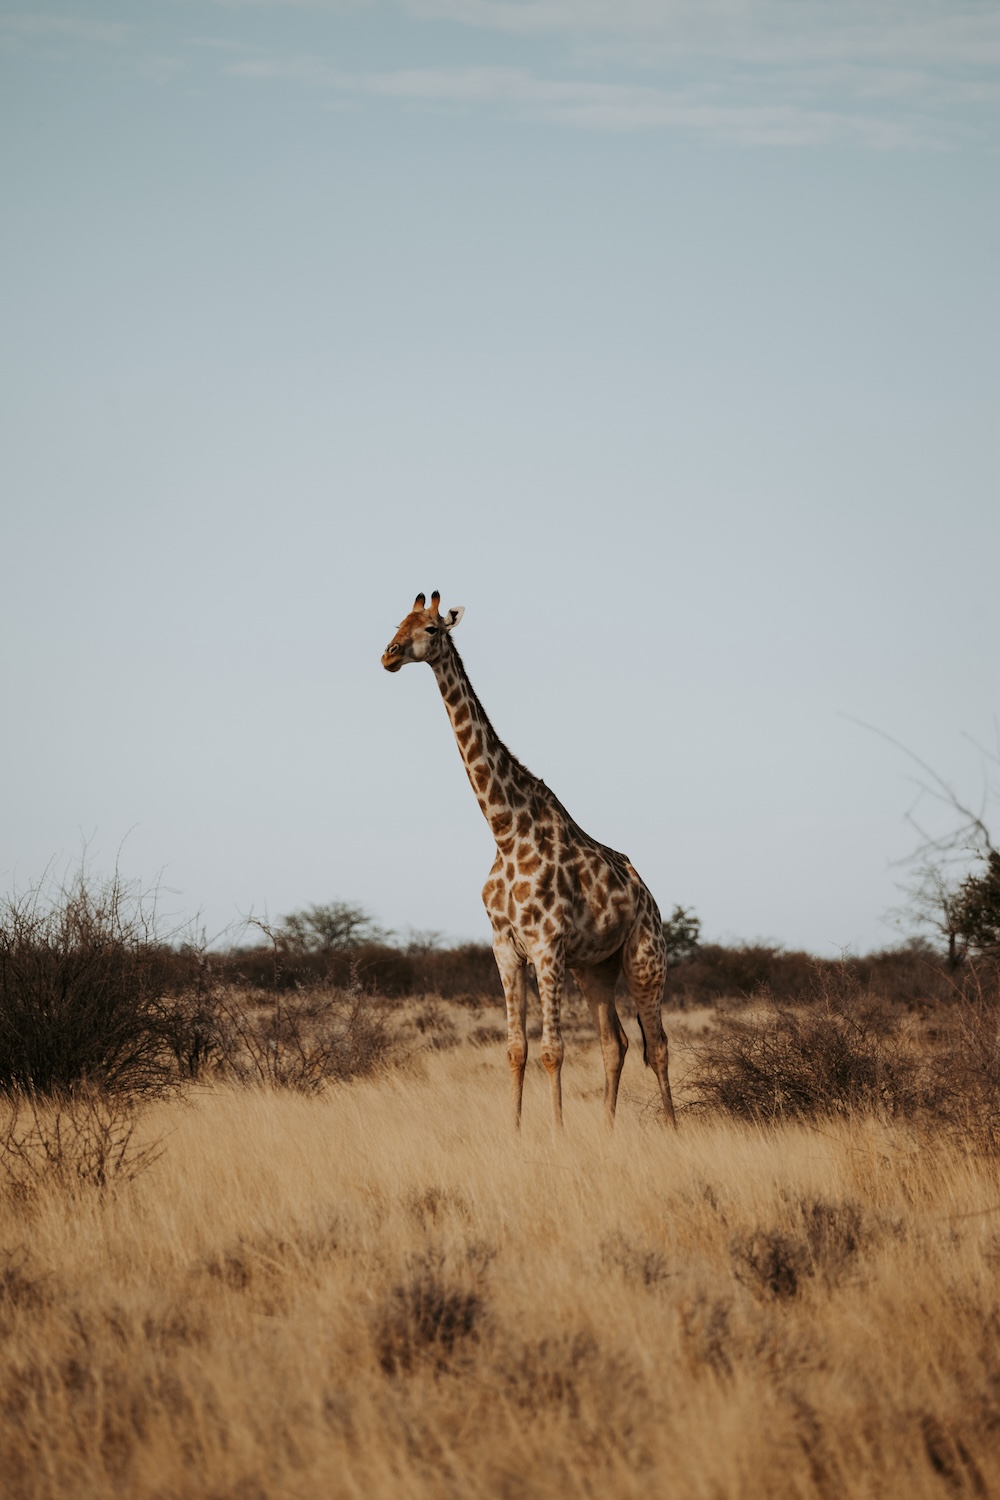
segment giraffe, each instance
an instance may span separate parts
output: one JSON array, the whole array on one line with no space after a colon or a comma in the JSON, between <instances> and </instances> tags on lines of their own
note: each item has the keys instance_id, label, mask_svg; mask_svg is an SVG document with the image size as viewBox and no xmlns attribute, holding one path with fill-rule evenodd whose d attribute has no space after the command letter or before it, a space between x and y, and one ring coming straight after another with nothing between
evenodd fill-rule
<instances>
[{"instance_id":1,"label":"giraffe","mask_svg":"<svg viewBox=\"0 0 1000 1500\"><path fill-rule=\"evenodd\" d=\"M429 609L421 592L381 658L383 667L393 674L409 662L427 662L435 675L470 783L496 842L497 854L482 894L493 931L493 949L505 995L513 1122L519 1130L527 1051L526 1020L527 964L533 964L542 1007L541 1059L549 1078L554 1124L562 1126L561 1071L564 1053L559 1017L567 967L577 981L596 1022L605 1070L604 1112L608 1125L613 1124L627 1039L616 1009L615 986L621 970L636 1005L643 1038L644 1062L656 1071L666 1121L676 1126L668 1075L668 1042L662 1026L661 1005L666 966L666 949L658 905L626 856L594 840L578 825L547 786L514 758L495 732L469 680L450 634L464 615L464 607L440 611L440 593L433 592Z\"/></svg>"}]
</instances>

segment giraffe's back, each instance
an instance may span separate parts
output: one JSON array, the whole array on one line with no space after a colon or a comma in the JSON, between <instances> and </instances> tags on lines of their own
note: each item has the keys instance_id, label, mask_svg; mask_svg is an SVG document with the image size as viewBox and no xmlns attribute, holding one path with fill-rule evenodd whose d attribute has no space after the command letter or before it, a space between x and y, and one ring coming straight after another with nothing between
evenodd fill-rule
<instances>
[{"instance_id":1,"label":"giraffe's back","mask_svg":"<svg viewBox=\"0 0 1000 1500\"><path fill-rule=\"evenodd\" d=\"M626 856L586 834L550 794L545 807L533 809L532 837L516 841L511 849L499 850L482 895L495 933L510 934L518 950L530 958L559 947L568 964L597 964L624 946L644 910L656 910L653 898Z\"/></svg>"}]
</instances>

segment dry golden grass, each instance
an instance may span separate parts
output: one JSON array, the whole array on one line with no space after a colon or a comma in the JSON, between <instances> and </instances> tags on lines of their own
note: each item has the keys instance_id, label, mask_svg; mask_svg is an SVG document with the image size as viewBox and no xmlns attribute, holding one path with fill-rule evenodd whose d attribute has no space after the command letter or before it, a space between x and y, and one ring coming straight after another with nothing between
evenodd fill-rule
<instances>
[{"instance_id":1,"label":"dry golden grass","mask_svg":"<svg viewBox=\"0 0 1000 1500\"><path fill-rule=\"evenodd\" d=\"M995 1162L967 1155L958 1142L864 1120L762 1130L688 1115L673 1136L655 1118L646 1075L630 1054L617 1130L602 1129L599 1054L577 1042L566 1065L566 1136L550 1133L544 1076L529 1073L523 1138L509 1133L503 1048L461 1045L422 1056L414 1067L308 1096L219 1085L155 1106L141 1128L167 1137L161 1159L117 1193L49 1184L0 1204L0 1491L7 1500L44 1496L288 1500L292 1497L698 1497L948 1497L1000 1491L1000 1189Z\"/></svg>"}]
</instances>

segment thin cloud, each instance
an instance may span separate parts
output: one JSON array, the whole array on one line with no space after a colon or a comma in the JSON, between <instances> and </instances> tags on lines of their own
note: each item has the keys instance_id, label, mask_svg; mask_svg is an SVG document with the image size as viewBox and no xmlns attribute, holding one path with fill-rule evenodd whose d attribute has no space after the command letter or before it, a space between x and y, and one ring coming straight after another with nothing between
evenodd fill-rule
<instances>
[{"instance_id":1,"label":"thin cloud","mask_svg":"<svg viewBox=\"0 0 1000 1500\"><path fill-rule=\"evenodd\" d=\"M800 0L401 0L405 11L422 20L445 20L475 28L517 34L620 39L633 63L696 54L752 63L786 63L839 59L988 66L1000 61L1000 10L996 6L940 0L824 0L804 6Z\"/></svg>"},{"instance_id":2,"label":"thin cloud","mask_svg":"<svg viewBox=\"0 0 1000 1500\"><path fill-rule=\"evenodd\" d=\"M705 103L692 91L668 91L648 86L543 78L523 69L500 67L409 69L351 75L318 59L261 57L229 63L226 73L257 81L279 80L344 93L355 93L417 104L466 108L495 105L526 119L540 119L575 128L619 132L667 128L706 135L723 142L750 145L814 145L842 141L885 150L919 143L912 127L872 116L849 115L786 104L745 104Z\"/></svg>"},{"instance_id":3,"label":"thin cloud","mask_svg":"<svg viewBox=\"0 0 1000 1500\"><path fill-rule=\"evenodd\" d=\"M558 37L575 46L637 66L656 66L667 61L698 56L743 64L792 66L812 62L879 62L891 67L922 63L932 67L967 66L978 70L1000 63L1000 7L986 0L811 0L807 5L801 0L390 0L382 14L396 10L417 21L440 22L527 38ZM336 13L375 9L373 0L216 0L227 9L294 8Z\"/></svg>"},{"instance_id":4,"label":"thin cloud","mask_svg":"<svg viewBox=\"0 0 1000 1500\"><path fill-rule=\"evenodd\" d=\"M294 57L282 58L264 55L248 58L224 65L223 72L231 76L260 81L279 81L299 83L311 87L348 89L360 86L360 81L319 59L308 57Z\"/></svg>"},{"instance_id":5,"label":"thin cloud","mask_svg":"<svg viewBox=\"0 0 1000 1500\"><path fill-rule=\"evenodd\" d=\"M993 64L1000 59L1000 7L959 0L726 0L383 0L378 22L420 46L421 66L349 73L322 54L283 56L233 38L194 36L180 43L181 56L215 55L226 76L324 90L328 105L380 98L415 108L483 109L563 127L611 132L658 130L750 146L853 145L862 149L942 148L970 139L995 139L1000 87ZM0 45L42 54L62 53L71 43L115 47L143 71L165 79L182 67L181 57L143 49L137 26L53 14L20 13L0 19ZM374 7L373 0L215 0L236 15L245 6L310 9L333 17ZM503 32L506 66L498 66L489 33ZM453 65L455 37L469 60L463 67ZM447 65L429 53L436 44L449 48ZM330 23L323 26L323 43L329 45Z\"/></svg>"},{"instance_id":6,"label":"thin cloud","mask_svg":"<svg viewBox=\"0 0 1000 1500\"><path fill-rule=\"evenodd\" d=\"M29 42L75 41L101 45L122 46L131 40L135 27L124 23L110 23L51 14L43 15L22 13L0 17L0 40Z\"/></svg>"},{"instance_id":7,"label":"thin cloud","mask_svg":"<svg viewBox=\"0 0 1000 1500\"><path fill-rule=\"evenodd\" d=\"M260 53L260 47L230 39L198 36L186 38L183 44L187 48L226 52L241 55L251 55Z\"/></svg>"},{"instance_id":8,"label":"thin cloud","mask_svg":"<svg viewBox=\"0 0 1000 1500\"><path fill-rule=\"evenodd\" d=\"M992 65L1000 60L1000 7L960 0L738 0L394 0L393 9L445 40L442 25L476 34L502 33L525 54L519 66L496 67L490 57L463 67L430 65L348 78L317 59L259 61L241 70L246 77L279 78L433 107L492 108L565 126L598 130L674 130L755 146L849 143L865 148L940 147L995 134L995 110L1000 90ZM341 9L340 0L269 0Z\"/></svg>"},{"instance_id":9,"label":"thin cloud","mask_svg":"<svg viewBox=\"0 0 1000 1500\"><path fill-rule=\"evenodd\" d=\"M717 140L740 144L801 145L853 141L881 150L916 143L910 127L875 117L843 115L831 110L812 110L786 104L741 104L705 103L689 91L670 91L644 86L544 79L514 68L482 68L407 70L371 75L358 82L366 91L395 98L461 105L492 103L509 106L520 114L580 128L616 131L670 128L707 135Z\"/></svg>"}]
</instances>

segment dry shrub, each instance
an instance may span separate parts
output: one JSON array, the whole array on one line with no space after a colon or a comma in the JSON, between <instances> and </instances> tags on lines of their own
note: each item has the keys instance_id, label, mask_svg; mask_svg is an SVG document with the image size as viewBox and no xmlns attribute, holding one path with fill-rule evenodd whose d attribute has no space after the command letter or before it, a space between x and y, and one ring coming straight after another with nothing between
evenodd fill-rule
<instances>
[{"instance_id":1,"label":"dry shrub","mask_svg":"<svg viewBox=\"0 0 1000 1500\"><path fill-rule=\"evenodd\" d=\"M946 959L926 943L916 940L899 947L880 950L868 955L842 960L843 967L871 994L909 1009L947 1001L953 991L953 981L948 971Z\"/></svg>"},{"instance_id":2,"label":"dry shrub","mask_svg":"<svg viewBox=\"0 0 1000 1500\"><path fill-rule=\"evenodd\" d=\"M474 1027L469 1034L468 1040L471 1045L478 1047L492 1047L506 1040L506 1033L503 1027L496 1023L481 1023Z\"/></svg>"},{"instance_id":3,"label":"dry shrub","mask_svg":"<svg viewBox=\"0 0 1000 1500\"><path fill-rule=\"evenodd\" d=\"M921 1117L935 1128L956 1131L974 1150L1000 1152L1000 964L982 959L948 981L946 997L921 1007L919 1019L879 998L848 966L816 965L805 1003L794 1009L763 995L751 1014L727 1014L694 1046L695 1062L689 1080L695 1106L718 1109L737 1118L761 1122L863 1113L902 1118Z\"/></svg>"},{"instance_id":4,"label":"dry shrub","mask_svg":"<svg viewBox=\"0 0 1000 1500\"><path fill-rule=\"evenodd\" d=\"M279 996L270 1005L249 1007L238 993L221 991L215 998L216 1029L213 1046L220 1071L242 1082L311 1092L332 1081L342 1081L373 1072L387 1062L397 1043L386 1010L369 994L322 990L302 996Z\"/></svg>"},{"instance_id":5,"label":"dry shrub","mask_svg":"<svg viewBox=\"0 0 1000 1500\"><path fill-rule=\"evenodd\" d=\"M37 888L24 897L8 897L0 907L0 1090L20 1089L32 1093L66 1093L81 1083L139 1095L157 1092L169 1082L173 1069L165 1043L168 995L176 979L177 965L155 932L155 916L136 887L124 884L117 875L103 884L90 882L82 872L69 887L50 892Z\"/></svg>"},{"instance_id":6,"label":"dry shrub","mask_svg":"<svg viewBox=\"0 0 1000 1500\"><path fill-rule=\"evenodd\" d=\"M477 1008L484 1003L502 1002L503 992L491 945L484 943L466 943L453 948L432 949L414 958L414 971L422 992L430 993Z\"/></svg>"},{"instance_id":7,"label":"dry shrub","mask_svg":"<svg viewBox=\"0 0 1000 1500\"><path fill-rule=\"evenodd\" d=\"M588 1331L569 1331L521 1343L500 1373L506 1377L506 1395L513 1405L537 1417L545 1408L565 1407L574 1420L581 1414L581 1388L601 1383L605 1374L605 1366L597 1339Z\"/></svg>"},{"instance_id":8,"label":"dry shrub","mask_svg":"<svg viewBox=\"0 0 1000 1500\"><path fill-rule=\"evenodd\" d=\"M345 989L357 986L386 995L411 994L416 986L411 957L403 950L381 942L365 942L334 950L303 950L283 942L280 934L265 927L270 943L236 949L215 959L214 968L219 982L230 987L249 988L281 994L318 989Z\"/></svg>"},{"instance_id":9,"label":"dry shrub","mask_svg":"<svg viewBox=\"0 0 1000 1500\"><path fill-rule=\"evenodd\" d=\"M406 1195L406 1205L411 1215L423 1229L428 1230L449 1217L453 1216L467 1224L472 1218L471 1206L463 1195L456 1190L432 1186L420 1191L412 1191Z\"/></svg>"},{"instance_id":10,"label":"dry shrub","mask_svg":"<svg viewBox=\"0 0 1000 1500\"><path fill-rule=\"evenodd\" d=\"M16 1199L29 1202L45 1187L53 1186L69 1194L92 1188L104 1191L128 1184L155 1162L162 1153L162 1142L158 1140L141 1145L134 1140L139 1118L132 1104L124 1097L84 1088L73 1095L42 1099L38 1095L11 1094L0 1105L0 1184Z\"/></svg>"},{"instance_id":11,"label":"dry shrub","mask_svg":"<svg viewBox=\"0 0 1000 1500\"><path fill-rule=\"evenodd\" d=\"M862 1112L897 1115L910 1115L927 1103L918 1065L900 1038L898 1021L850 975L820 973L812 1006L795 1010L771 1003L755 1017L724 1016L697 1046L694 1072L689 1080L698 1105L714 1107L743 1120L770 1121Z\"/></svg>"},{"instance_id":12,"label":"dry shrub","mask_svg":"<svg viewBox=\"0 0 1000 1500\"><path fill-rule=\"evenodd\" d=\"M460 1039L457 1025L439 1001L434 999L425 999L409 1016L408 1023L418 1035L424 1048L437 1051L446 1050L459 1044Z\"/></svg>"},{"instance_id":13,"label":"dry shrub","mask_svg":"<svg viewBox=\"0 0 1000 1500\"><path fill-rule=\"evenodd\" d=\"M718 1375L729 1376L733 1373L732 1304L731 1298L709 1296L702 1292L681 1303L679 1307L682 1345L690 1368L695 1369L703 1365Z\"/></svg>"},{"instance_id":14,"label":"dry shrub","mask_svg":"<svg viewBox=\"0 0 1000 1500\"><path fill-rule=\"evenodd\" d=\"M502 989L492 949L488 944L472 943L451 948L421 947L403 948L387 942L363 942L338 950L299 952L276 940L270 944L244 948L213 958L213 968L219 980L231 985L283 992L319 987L346 988L355 982L385 996L434 994L475 1006L487 1000L502 999Z\"/></svg>"},{"instance_id":15,"label":"dry shrub","mask_svg":"<svg viewBox=\"0 0 1000 1500\"><path fill-rule=\"evenodd\" d=\"M805 1279L819 1277L828 1285L835 1285L851 1270L867 1237L859 1205L852 1202L833 1203L800 1199L795 1207L792 1227L759 1229L733 1240L731 1250L736 1276L756 1290L777 1298L790 1298L797 1295Z\"/></svg>"},{"instance_id":16,"label":"dry shrub","mask_svg":"<svg viewBox=\"0 0 1000 1500\"><path fill-rule=\"evenodd\" d=\"M729 946L714 944L699 945L688 960L668 971L665 995L668 1004L677 1009L739 1001L765 992L777 1002L799 1003L813 996L819 983L858 983L870 997L909 1008L948 1000L955 986L944 958L924 943L913 942L863 956L823 960L800 951L784 951L776 945L748 943Z\"/></svg>"},{"instance_id":17,"label":"dry shrub","mask_svg":"<svg viewBox=\"0 0 1000 1500\"><path fill-rule=\"evenodd\" d=\"M740 1000L764 990L779 1000L799 996L811 983L816 962L803 952L784 952L777 946L758 943L730 946L711 944L699 945L684 963L668 969L665 992L666 1004L679 1009L715 1004L726 999Z\"/></svg>"},{"instance_id":18,"label":"dry shrub","mask_svg":"<svg viewBox=\"0 0 1000 1500\"><path fill-rule=\"evenodd\" d=\"M521 1437L536 1444L549 1470L549 1483L527 1491L513 1486L504 1493L550 1495L617 1494L622 1474L641 1475L651 1493L674 1493L668 1472L656 1467L650 1448L657 1422L663 1420L663 1409L657 1398L659 1372L650 1380L648 1366L644 1370L641 1350L616 1346L613 1336L599 1337L595 1328L552 1330L541 1337L499 1339L490 1376L506 1405L515 1412ZM529 1436L536 1425L540 1429L536 1438Z\"/></svg>"},{"instance_id":19,"label":"dry shrub","mask_svg":"<svg viewBox=\"0 0 1000 1500\"><path fill-rule=\"evenodd\" d=\"M442 1255L433 1252L415 1257L408 1264L405 1279L392 1287L378 1314L375 1329L375 1344L379 1365L387 1374L409 1374L422 1362L439 1372L449 1368L460 1346L478 1343L488 1305L479 1285L491 1256L474 1247L470 1259L479 1261L470 1287L467 1277L448 1276Z\"/></svg>"},{"instance_id":20,"label":"dry shrub","mask_svg":"<svg viewBox=\"0 0 1000 1500\"><path fill-rule=\"evenodd\" d=\"M1000 1151L1000 964L984 961L969 966L953 988L952 1002L936 1012L933 1036L938 1045L927 1066L932 1077L936 1112L961 1131L975 1148L993 1153Z\"/></svg>"},{"instance_id":21,"label":"dry shrub","mask_svg":"<svg viewBox=\"0 0 1000 1500\"><path fill-rule=\"evenodd\" d=\"M616 1271L629 1283L653 1289L663 1286L673 1276L666 1256L658 1247L649 1245L617 1231L605 1239L601 1246L601 1254L603 1263Z\"/></svg>"},{"instance_id":22,"label":"dry shrub","mask_svg":"<svg viewBox=\"0 0 1000 1500\"><path fill-rule=\"evenodd\" d=\"M947 1426L933 1413L924 1413L919 1420L919 1428L928 1462L933 1470L942 1477L950 1493L960 1495L987 1496L990 1492L981 1470L962 1435L952 1427Z\"/></svg>"},{"instance_id":23,"label":"dry shrub","mask_svg":"<svg viewBox=\"0 0 1000 1500\"><path fill-rule=\"evenodd\" d=\"M199 977L198 982L174 999L163 1015L161 1028L163 1037L177 1073L182 1080L195 1079L219 1061L221 992Z\"/></svg>"}]
</instances>

